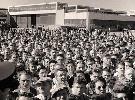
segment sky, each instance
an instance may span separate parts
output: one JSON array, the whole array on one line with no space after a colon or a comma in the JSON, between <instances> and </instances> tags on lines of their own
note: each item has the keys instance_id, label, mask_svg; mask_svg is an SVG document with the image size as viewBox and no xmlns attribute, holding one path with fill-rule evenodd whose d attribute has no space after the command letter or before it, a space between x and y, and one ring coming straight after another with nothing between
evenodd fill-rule
<instances>
[{"instance_id":1,"label":"sky","mask_svg":"<svg viewBox=\"0 0 135 100\"><path fill-rule=\"evenodd\" d=\"M112 10L126 11L135 10L135 0L0 0L1 1L0 4L0 8L8 8L9 6L24 5L31 4L35 4L47 2L58 2L56 1L60 2L64 2L70 4L75 4L84 5L92 7L101 8L114 9Z\"/></svg>"}]
</instances>

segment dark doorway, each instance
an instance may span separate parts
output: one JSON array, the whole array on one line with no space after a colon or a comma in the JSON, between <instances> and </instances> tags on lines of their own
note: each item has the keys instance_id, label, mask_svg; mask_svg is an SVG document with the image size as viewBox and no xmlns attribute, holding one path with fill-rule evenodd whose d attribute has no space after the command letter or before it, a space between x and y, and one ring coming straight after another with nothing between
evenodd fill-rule
<instances>
[{"instance_id":1,"label":"dark doorway","mask_svg":"<svg viewBox=\"0 0 135 100\"><path fill-rule=\"evenodd\" d=\"M32 15L31 16L31 24L33 28L36 26L36 15L34 14Z\"/></svg>"}]
</instances>

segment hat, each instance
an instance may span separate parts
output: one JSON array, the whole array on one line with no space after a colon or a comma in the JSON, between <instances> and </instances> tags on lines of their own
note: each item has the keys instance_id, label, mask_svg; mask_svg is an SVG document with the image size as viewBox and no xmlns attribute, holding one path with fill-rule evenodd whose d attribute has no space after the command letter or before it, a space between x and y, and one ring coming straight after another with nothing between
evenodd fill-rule
<instances>
[{"instance_id":1,"label":"hat","mask_svg":"<svg viewBox=\"0 0 135 100\"><path fill-rule=\"evenodd\" d=\"M0 62L0 90L3 90L7 88L16 89L18 87L19 83L16 79L13 78L15 77L13 77L15 73L15 64L14 63L6 62Z\"/></svg>"},{"instance_id":2,"label":"hat","mask_svg":"<svg viewBox=\"0 0 135 100\"><path fill-rule=\"evenodd\" d=\"M0 62L0 81L1 81L7 78L14 73L15 69L15 64L10 62Z\"/></svg>"},{"instance_id":3,"label":"hat","mask_svg":"<svg viewBox=\"0 0 135 100\"><path fill-rule=\"evenodd\" d=\"M46 83L47 82L52 83L52 79L48 77L43 78L45 79L40 79L34 84L39 85Z\"/></svg>"}]
</instances>

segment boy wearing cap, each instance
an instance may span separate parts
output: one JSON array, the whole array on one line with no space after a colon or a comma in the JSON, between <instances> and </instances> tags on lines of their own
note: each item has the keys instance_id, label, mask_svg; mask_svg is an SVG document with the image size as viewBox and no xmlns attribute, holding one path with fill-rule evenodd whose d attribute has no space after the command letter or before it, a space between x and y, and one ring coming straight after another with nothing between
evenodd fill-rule
<instances>
[{"instance_id":1,"label":"boy wearing cap","mask_svg":"<svg viewBox=\"0 0 135 100\"><path fill-rule=\"evenodd\" d=\"M75 78L74 82L72 86L71 93L69 96L69 100L89 100L90 98L86 93L86 82L85 78L83 78L75 77Z\"/></svg>"},{"instance_id":2,"label":"boy wearing cap","mask_svg":"<svg viewBox=\"0 0 135 100\"><path fill-rule=\"evenodd\" d=\"M36 83L36 89L38 93L39 94L35 97L41 100L51 100L51 95L50 90L52 87L52 80L48 78L49 79L46 79L42 80L44 79L39 79Z\"/></svg>"}]
</instances>

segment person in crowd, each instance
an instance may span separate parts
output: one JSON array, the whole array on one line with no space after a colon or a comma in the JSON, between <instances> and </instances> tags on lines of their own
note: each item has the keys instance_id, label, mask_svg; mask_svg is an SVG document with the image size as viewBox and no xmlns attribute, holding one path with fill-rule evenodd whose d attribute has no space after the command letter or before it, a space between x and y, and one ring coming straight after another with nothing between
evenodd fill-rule
<instances>
[{"instance_id":1,"label":"person in crowd","mask_svg":"<svg viewBox=\"0 0 135 100\"><path fill-rule=\"evenodd\" d=\"M112 93L113 91L114 79L112 78L112 74L110 70L105 68L106 69L103 69L102 73L102 77L105 79L106 83L106 93Z\"/></svg>"},{"instance_id":2,"label":"person in crowd","mask_svg":"<svg viewBox=\"0 0 135 100\"><path fill-rule=\"evenodd\" d=\"M97 81L99 77L101 77L100 73L101 74L99 71L100 70L94 69L93 69L91 74L90 77L90 82L86 85L88 94L91 95L94 93L94 85L96 81Z\"/></svg>"},{"instance_id":3,"label":"person in crowd","mask_svg":"<svg viewBox=\"0 0 135 100\"><path fill-rule=\"evenodd\" d=\"M16 98L20 96L21 95L27 95L32 98L33 97L37 95L36 89L32 87L31 86L31 81L32 83L30 74L27 74L29 73L22 71L24 72L20 72L18 76L19 84L18 88L17 89L13 91L13 96Z\"/></svg>"},{"instance_id":4,"label":"person in crowd","mask_svg":"<svg viewBox=\"0 0 135 100\"><path fill-rule=\"evenodd\" d=\"M53 85L51 91L52 91L56 88L60 86L58 85L66 85L64 86L69 87L69 85L67 81L67 71L64 67L63 69L63 66L59 65L55 65L57 66L57 69L55 69L55 74L54 72L55 78L53 78Z\"/></svg>"},{"instance_id":5,"label":"person in crowd","mask_svg":"<svg viewBox=\"0 0 135 100\"><path fill-rule=\"evenodd\" d=\"M51 95L50 91L52 86L52 79L39 79L36 83L37 96L34 97L37 98L41 100L51 100Z\"/></svg>"},{"instance_id":6,"label":"person in crowd","mask_svg":"<svg viewBox=\"0 0 135 100\"><path fill-rule=\"evenodd\" d=\"M31 100L39 99L35 96L39 97L42 96L46 98L45 94L49 95L48 99L60 100L77 99L90 97L89 99L106 100L110 100L109 96L117 100L126 99L133 100L131 98L134 94L134 73L133 69L135 69L135 50L134 46L135 42L135 38L126 31L120 35L106 30L98 29L93 28L89 30L77 28L69 27L65 29L62 27L56 27L54 26L50 28L44 27L46 26L37 28L32 26L33 28L22 29L18 27L13 29L0 31L0 63L4 63L7 62L16 64L15 70L14 68L15 73L13 76L10 74L14 80L19 81L19 87L16 83L16 88L11 87L5 90L4 86L0 85L0 94L2 94L1 98L6 98L10 96L14 99L13 97L20 99L26 100L33 99ZM45 88L47 93L44 94L41 87ZM53 80L52 85L47 81L42 80ZM78 81L83 79L87 82L82 82L76 81L76 77ZM2 77L1 74L6 72L0 70L0 77ZM104 78L105 82L99 78ZM9 92L12 95L7 96ZM4 83L3 82L3 78L0 82ZM45 83L48 87L44 86ZM51 93L49 91L51 87ZM106 97L108 99L103 99ZM4 89L1 89L2 86ZM77 91L77 94L74 92ZM7 83L5 83L5 87ZM1 93L7 94L5 95Z\"/></svg>"},{"instance_id":7,"label":"person in crowd","mask_svg":"<svg viewBox=\"0 0 135 100\"><path fill-rule=\"evenodd\" d=\"M72 86L74 80L75 74L75 67L76 67L73 61L73 60L70 59L66 61L66 67L68 72L67 73L67 80L70 87Z\"/></svg>"},{"instance_id":8,"label":"person in crowd","mask_svg":"<svg viewBox=\"0 0 135 100\"><path fill-rule=\"evenodd\" d=\"M119 63L116 68L116 73L114 73L114 75L116 79L116 80L120 80L120 81L124 79L124 75L125 67L123 63Z\"/></svg>"},{"instance_id":9,"label":"person in crowd","mask_svg":"<svg viewBox=\"0 0 135 100\"><path fill-rule=\"evenodd\" d=\"M54 74L55 70L55 66L57 62L58 61L52 60L49 62L49 70L48 77L54 78L55 77Z\"/></svg>"},{"instance_id":10,"label":"person in crowd","mask_svg":"<svg viewBox=\"0 0 135 100\"><path fill-rule=\"evenodd\" d=\"M106 83L104 79L105 78L100 77L95 83L94 86L95 84L94 89L94 94L92 95L92 99L97 100L111 100L112 98L112 97L111 93L106 93Z\"/></svg>"},{"instance_id":11,"label":"person in crowd","mask_svg":"<svg viewBox=\"0 0 135 100\"><path fill-rule=\"evenodd\" d=\"M64 64L65 58L64 60L64 55L60 54L58 54L56 58L57 63L60 64Z\"/></svg>"},{"instance_id":12,"label":"person in crowd","mask_svg":"<svg viewBox=\"0 0 135 100\"><path fill-rule=\"evenodd\" d=\"M90 98L86 93L86 81L85 77L83 78L75 77L75 79L71 89L71 93L69 97L69 100L89 100Z\"/></svg>"},{"instance_id":13,"label":"person in crowd","mask_svg":"<svg viewBox=\"0 0 135 100\"><path fill-rule=\"evenodd\" d=\"M128 92L126 92L128 100L134 100L135 96L134 97L135 91L135 70L132 68L128 68L130 69L125 70L125 82L126 86L125 84L127 91Z\"/></svg>"},{"instance_id":14,"label":"person in crowd","mask_svg":"<svg viewBox=\"0 0 135 100\"><path fill-rule=\"evenodd\" d=\"M43 67L39 68L39 74L38 72L39 80L43 80L42 79L44 80L46 78L50 78L48 76L48 72L47 68Z\"/></svg>"}]
</instances>

